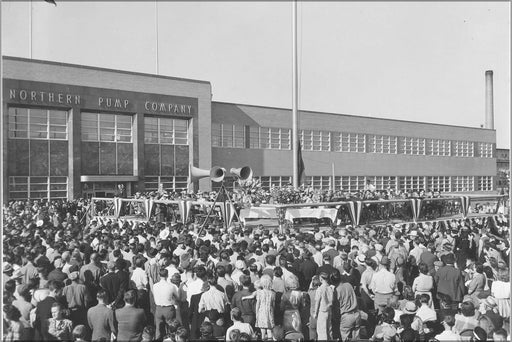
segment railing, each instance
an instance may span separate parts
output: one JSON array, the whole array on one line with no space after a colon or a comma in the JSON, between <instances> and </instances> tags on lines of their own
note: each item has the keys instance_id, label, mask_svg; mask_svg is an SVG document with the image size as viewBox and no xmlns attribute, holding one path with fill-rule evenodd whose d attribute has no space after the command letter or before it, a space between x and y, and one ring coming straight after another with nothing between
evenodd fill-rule
<instances>
[{"instance_id":1,"label":"railing","mask_svg":"<svg viewBox=\"0 0 512 342\"><path fill-rule=\"evenodd\" d=\"M508 214L508 196L453 196L449 197L414 199L350 201L295 204L283 204L267 205L236 210L233 204L226 202L217 202L174 200L133 199L115 198L93 198L89 216L101 221L142 221L169 222L173 221L186 223L208 216L220 220L229 226L238 216L243 224L246 219L263 218L277 219L280 225L287 221L306 218L329 219L333 225L345 226L350 225L389 224L405 222L413 222L436 221L477 217L494 216L500 214ZM211 209L214 204L215 208Z\"/></svg>"}]
</instances>

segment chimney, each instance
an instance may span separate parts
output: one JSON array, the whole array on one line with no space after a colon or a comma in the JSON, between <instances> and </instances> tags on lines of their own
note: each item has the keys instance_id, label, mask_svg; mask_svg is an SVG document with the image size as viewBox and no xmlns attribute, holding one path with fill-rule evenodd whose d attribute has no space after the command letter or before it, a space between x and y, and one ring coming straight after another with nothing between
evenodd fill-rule
<instances>
[{"instance_id":1,"label":"chimney","mask_svg":"<svg viewBox=\"0 0 512 342\"><path fill-rule=\"evenodd\" d=\"M488 69L485 73L486 85L486 96L485 119L485 128L490 129L494 129L494 116L493 93L493 71Z\"/></svg>"}]
</instances>

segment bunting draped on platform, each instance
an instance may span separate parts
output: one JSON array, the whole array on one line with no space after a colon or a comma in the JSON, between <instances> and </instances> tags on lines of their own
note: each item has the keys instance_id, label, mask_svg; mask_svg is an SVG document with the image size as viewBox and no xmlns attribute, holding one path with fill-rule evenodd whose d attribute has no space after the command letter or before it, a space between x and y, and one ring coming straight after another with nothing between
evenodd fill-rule
<instances>
[{"instance_id":1,"label":"bunting draped on platform","mask_svg":"<svg viewBox=\"0 0 512 342\"><path fill-rule=\"evenodd\" d=\"M356 201L355 204L355 219L354 223L355 225L359 225L362 208L362 202L360 201Z\"/></svg>"},{"instance_id":2,"label":"bunting draped on platform","mask_svg":"<svg viewBox=\"0 0 512 342\"><path fill-rule=\"evenodd\" d=\"M120 198L115 198L114 201L115 213L115 217L119 217L121 209L122 199Z\"/></svg>"},{"instance_id":3,"label":"bunting draped on platform","mask_svg":"<svg viewBox=\"0 0 512 342\"><path fill-rule=\"evenodd\" d=\"M185 201L177 201L178 208L180 215L182 223L185 224L187 221L187 206Z\"/></svg>"}]
</instances>

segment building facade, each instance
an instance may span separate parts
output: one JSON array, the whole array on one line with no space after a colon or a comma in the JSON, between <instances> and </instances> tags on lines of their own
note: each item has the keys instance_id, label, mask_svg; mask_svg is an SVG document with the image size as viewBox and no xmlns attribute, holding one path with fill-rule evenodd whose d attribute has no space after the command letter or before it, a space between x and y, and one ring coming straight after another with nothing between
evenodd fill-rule
<instances>
[{"instance_id":1,"label":"building facade","mask_svg":"<svg viewBox=\"0 0 512 342\"><path fill-rule=\"evenodd\" d=\"M132 195L137 191L157 190L161 186L166 189L182 190L188 187L188 164L204 169L220 165L228 170L232 167L250 166L265 188L290 183L292 173L291 110L211 101L212 88L209 82L10 57L3 57L3 173L4 199L45 198L74 198L96 196ZM299 116L300 138L307 182L316 188L354 191L362 189L368 179L379 189L419 190L429 189L447 192L472 191L494 191L496 174L496 131L491 129L463 127L306 111L300 111ZM205 191L212 188L208 178L197 181L195 187Z\"/></svg>"},{"instance_id":2,"label":"building facade","mask_svg":"<svg viewBox=\"0 0 512 342\"><path fill-rule=\"evenodd\" d=\"M510 186L510 150L508 149L496 148L497 171L497 175L496 186L497 190L506 192L508 193Z\"/></svg>"}]
</instances>

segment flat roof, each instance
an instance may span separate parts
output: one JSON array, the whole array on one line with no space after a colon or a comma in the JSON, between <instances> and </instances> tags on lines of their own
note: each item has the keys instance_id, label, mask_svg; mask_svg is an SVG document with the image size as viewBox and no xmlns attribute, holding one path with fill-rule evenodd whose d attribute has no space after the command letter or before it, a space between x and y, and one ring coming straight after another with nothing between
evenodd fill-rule
<instances>
[{"instance_id":1,"label":"flat roof","mask_svg":"<svg viewBox=\"0 0 512 342\"><path fill-rule=\"evenodd\" d=\"M399 122L410 123L416 123L428 125L434 125L448 127L466 128L473 129L482 130L495 131L495 129L489 129L485 128L455 125L443 124L427 122L415 121L406 120L398 119L382 118L366 116L350 114L336 113L305 110L300 109L299 112L306 113L326 115L344 116L377 120L382 120ZM291 111L291 108L287 108L266 106L248 104L236 103L225 102L219 101L212 101L212 104L216 103L221 104L231 105L252 107L264 109L282 110Z\"/></svg>"},{"instance_id":2,"label":"flat roof","mask_svg":"<svg viewBox=\"0 0 512 342\"><path fill-rule=\"evenodd\" d=\"M211 85L212 84L208 81L166 76L146 73L130 71L114 69L98 67L60 62L51 61L45 60L32 59L20 57L8 56L2 56L2 59L5 60L20 61L58 66L74 67L75 68L92 70L106 72L111 72L124 74L128 75L139 76L152 77L170 80L182 81L198 83Z\"/></svg>"}]
</instances>

